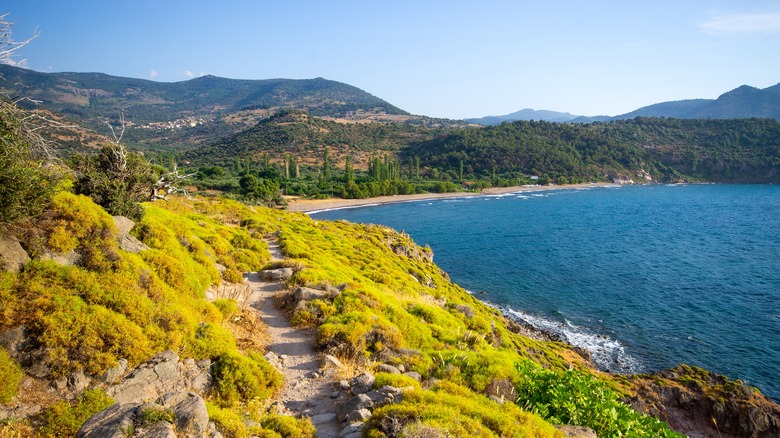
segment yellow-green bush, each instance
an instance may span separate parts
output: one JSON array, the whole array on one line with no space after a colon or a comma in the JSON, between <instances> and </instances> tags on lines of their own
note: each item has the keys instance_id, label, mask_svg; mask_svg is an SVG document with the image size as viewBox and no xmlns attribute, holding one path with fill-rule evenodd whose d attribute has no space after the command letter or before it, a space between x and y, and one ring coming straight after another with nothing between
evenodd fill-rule
<instances>
[{"instance_id":1,"label":"yellow-green bush","mask_svg":"<svg viewBox=\"0 0 780 438\"><path fill-rule=\"evenodd\" d=\"M316 429L308 418L295 418L290 416L274 415L269 415L261 420L261 426L263 430L276 432L280 437L289 438L314 438L318 435ZM262 436L262 430L255 431Z\"/></svg>"},{"instance_id":2,"label":"yellow-green bush","mask_svg":"<svg viewBox=\"0 0 780 438\"><path fill-rule=\"evenodd\" d=\"M40 416L42 424L39 431L42 436L49 437L70 437L74 436L84 422L92 415L110 406L115 402L100 389L92 389L85 391L72 402L62 401L55 403L42 412Z\"/></svg>"},{"instance_id":3,"label":"yellow-green bush","mask_svg":"<svg viewBox=\"0 0 780 438\"><path fill-rule=\"evenodd\" d=\"M265 399L277 392L281 386L282 377L264 358L255 352L251 352L246 356L236 352L228 351L219 356L215 361L212 372L214 380L213 392L214 396L221 406L228 407L241 403L245 403L253 399Z\"/></svg>"},{"instance_id":4,"label":"yellow-green bush","mask_svg":"<svg viewBox=\"0 0 780 438\"><path fill-rule=\"evenodd\" d=\"M202 323L195 331L194 335L187 342L185 348L185 355L193 357L197 359L211 359L221 355L227 352L236 350L236 341L232 334L225 328L218 324Z\"/></svg>"},{"instance_id":5,"label":"yellow-green bush","mask_svg":"<svg viewBox=\"0 0 780 438\"><path fill-rule=\"evenodd\" d=\"M218 404L207 401L206 404L209 416L209 420L214 422L220 432L228 438L250 438L250 433L248 427L239 413L234 410L228 408L222 407Z\"/></svg>"},{"instance_id":6,"label":"yellow-green bush","mask_svg":"<svg viewBox=\"0 0 780 438\"><path fill-rule=\"evenodd\" d=\"M0 404L4 404L10 402L11 399L17 395L19 384L23 376L21 369L16 362L12 359L4 348L0 348Z\"/></svg>"},{"instance_id":7,"label":"yellow-green bush","mask_svg":"<svg viewBox=\"0 0 780 438\"><path fill-rule=\"evenodd\" d=\"M367 425L367 436L376 438L394 436L414 435L415 430L427 429L429 436L521 437L564 437L562 433L536 415L525 412L512 403L498 404L463 387L455 388L451 385L443 385L432 390L418 390L406 392L400 403L387 405L375 410Z\"/></svg>"},{"instance_id":8,"label":"yellow-green bush","mask_svg":"<svg viewBox=\"0 0 780 438\"><path fill-rule=\"evenodd\" d=\"M384 386L392 386L398 388L412 387L418 390L422 388L420 382L413 378L402 374L395 374L380 372L375 375L374 387L378 389Z\"/></svg>"},{"instance_id":9,"label":"yellow-green bush","mask_svg":"<svg viewBox=\"0 0 780 438\"><path fill-rule=\"evenodd\" d=\"M223 318L223 320L227 320L233 316L237 312L239 308L238 304L235 299L227 298L217 298L212 303L220 312Z\"/></svg>"}]
</instances>

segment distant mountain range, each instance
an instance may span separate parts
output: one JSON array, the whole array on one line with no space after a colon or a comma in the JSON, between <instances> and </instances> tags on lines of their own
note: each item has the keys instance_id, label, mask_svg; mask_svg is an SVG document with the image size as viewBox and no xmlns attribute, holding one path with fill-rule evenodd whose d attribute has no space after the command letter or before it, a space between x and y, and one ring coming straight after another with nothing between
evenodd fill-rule
<instances>
[{"instance_id":1,"label":"distant mountain range","mask_svg":"<svg viewBox=\"0 0 780 438\"><path fill-rule=\"evenodd\" d=\"M527 120L540 120L553 122L586 123L598 121L605 121L630 119L641 116L646 117L662 117L684 119L722 119L745 118L769 118L780 120L780 83L764 89L760 89L745 85L723 94L716 99L695 99L666 102L650 105L625 114L612 117L608 116L597 116L593 117L573 115L567 112L526 109L502 116L492 116L464 119L466 122L484 125L496 125L506 121Z\"/></svg>"}]
</instances>

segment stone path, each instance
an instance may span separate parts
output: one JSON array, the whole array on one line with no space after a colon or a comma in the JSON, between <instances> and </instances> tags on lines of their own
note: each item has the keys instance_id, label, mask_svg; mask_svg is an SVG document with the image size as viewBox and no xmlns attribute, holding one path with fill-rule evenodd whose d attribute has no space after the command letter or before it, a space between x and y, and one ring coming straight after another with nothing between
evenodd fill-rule
<instances>
[{"instance_id":1,"label":"stone path","mask_svg":"<svg viewBox=\"0 0 780 438\"><path fill-rule=\"evenodd\" d=\"M272 297L286 288L282 282L269 282L261 280L259 273L250 273L245 276L249 282L251 290L248 300L251 307L257 310L259 315L268 328L268 332L272 342L267 348L267 356L270 360L284 376L284 385L278 400L290 414L311 417L320 438L338 437L341 427L336 418L336 404L339 394L331 384L332 380L321 373L319 356L314 347L316 333L312 330L294 328L282 312L276 306ZM277 241L268 241L272 260L283 260Z\"/></svg>"}]
</instances>

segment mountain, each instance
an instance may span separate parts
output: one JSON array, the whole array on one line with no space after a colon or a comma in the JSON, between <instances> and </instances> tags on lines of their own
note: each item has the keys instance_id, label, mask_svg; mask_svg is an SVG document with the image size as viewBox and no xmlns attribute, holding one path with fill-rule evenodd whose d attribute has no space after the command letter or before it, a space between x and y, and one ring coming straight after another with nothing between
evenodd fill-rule
<instances>
[{"instance_id":1,"label":"mountain","mask_svg":"<svg viewBox=\"0 0 780 438\"><path fill-rule=\"evenodd\" d=\"M0 90L15 99L22 97L21 105L46 109L66 116L77 123L101 133L110 134L105 121L118 125L120 112L124 115L127 130L125 140L131 143L174 147L214 140L250 127L279 108L303 109L313 115L334 118L409 117L408 113L354 86L321 78L298 80L286 79L242 80L205 76L181 82L165 83L139 79L112 76L100 73L43 73L0 64Z\"/></svg>"},{"instance_id":2,"label":"mountain","mask_svg":"<svg viewBox=\"0 0 780 438\"><path fill-rule=\"evenodd\" d=\"M527 120L525 121L534 120L556 122L567 122L582 116L573 115L567 112L566 113L546 110L535 110L528 108L509 114L501 116L488 116L480 118L473 118L463 119L467 122L490 126L500 124L506 121Z\"/></svg>"},{"instance_id":3,"label":"mountain","mask_svg":"<svg viewBox=\"0 0 780 438\"><path fill-rule=\"evenodd\" d=\"M780 84L763 89L743 85L733 90L723 94L714 100L708 99L698 99L666 102L652 105L612 118L616 120L633 118L638 116L651 117L664 117L686 119L720 119L743 118L769 118L780 120Z\"/></svg>"},{"instance_id":4,"label":"mountain","mask_svg":"<svg viewBox=\"0 0 780 438\"><path fill-rule=\"evenodd\" d=\"M745 85L723 94L716 99L694 99L664 102L643 107L625 114L613 117L605 116L577 116L569 113L541 110L526 109L502 116L463 119L467 122L490 126L499 124L507 121L530 120L576 123L587 123L631 119L637 117L660 117L684 119L720 119L743 118L769 118L780 120L780 83L764 89L760 89Z\"/></svg>"}]
</instances>

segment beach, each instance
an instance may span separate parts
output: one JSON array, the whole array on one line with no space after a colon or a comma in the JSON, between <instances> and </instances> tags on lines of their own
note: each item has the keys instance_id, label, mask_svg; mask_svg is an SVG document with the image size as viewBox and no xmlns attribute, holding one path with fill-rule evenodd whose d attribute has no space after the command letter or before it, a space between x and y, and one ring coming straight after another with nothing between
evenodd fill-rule
<instances>
[{"instance_id":1,"label":"beach","mask_svg":"<svg viewBox=\"0 0 780 438\"><path fill-rule=\"evenodd\" d=\"M460 198L480 196L492 196L513 193L556 190L584 188L607 186L614 186L614 184L600 183L587 183L585 184L530 186L496 187L485 189L479 192L423 193L419 194L384 196L360 199L343 199L339 198L321 199L301 199L297 198L288 200L287 211L310 213L327 210L394 203L452 198Z\"/></svg>"}]
</instances>

